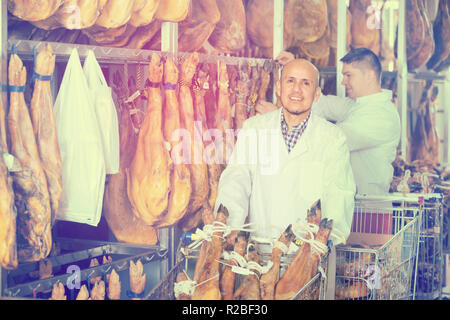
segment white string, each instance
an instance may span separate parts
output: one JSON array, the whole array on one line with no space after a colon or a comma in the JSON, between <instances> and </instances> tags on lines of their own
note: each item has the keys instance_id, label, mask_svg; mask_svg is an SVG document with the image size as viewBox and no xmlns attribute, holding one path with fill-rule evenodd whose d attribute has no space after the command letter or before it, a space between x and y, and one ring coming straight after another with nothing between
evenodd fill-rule
<instances>
[{"instance_id":1,"label":"white string","mask_svg":"<svg viewBox=\"0 0 450 320\"><path fill-rule=\"evenodd\" d=\"M283 254L286 254L287 253L289 249L288 246L281 242L282 241L277 240L273 242L273 248L277 248L281 250Z\"/></svg>"},{"instance_id":2,"label":"white string","mask_svg":"<svg viewBox=\"0 0 450 320\"><path fill-rule=\"evenodd\" d=\"M292 225L292 231L297 238L301 240L306 240L306 235L309 235L311 239L313 239L315 234L319 231L319 226L313 223L310 223L305 221L301 219L298 219L295 224Z\"/></svg>"},{"instance_id":3,"label":"white string","mask_svg":"<svg viewBox=\"0 0 450 320\"><path fill-rule=\"evenodd\" d=\"M397 191L404 193L408 193L409 191L408 180L411 176L411 174L410 170L406 170L404 176L401 181L397 187Z\"/></svg>"},{"instance_id":4,"label":"white string","mask_svg":"<svg viewBox=\"0 0 450 320\"><path fill-rule=\"evenodd\" d=\"M227 236L233 231L242 231L251 232L256 230L247 228L253 224L245 224L239 227L235 227L229 226L219 221L215 221L211 224L204 225L203 229L197 228L195 233L200 237L190 244L187 248L193 249L197 248L204 240L211 241L213 236L217 236L223 239ZM217 232L221 232L222 236L215 235L213 234Z\"/></svg>"},{"instance_id":5,"label":"white string","mask_svg":"<svg viewBox=\"0 0 450 320\"><path fill-rule=\"evenodd\" d=\"M315 254L324 255L328 250L328 246L320 241L314 239L314 235L318 232L319 226L315 224L306 222L299 218L296 223L292 226L292 230L296 237L303 242L308 243L311 247L312 253ZM303 234L305 233L311 237L308 240ZM339 235L338 231L334 232Z\"/></svg>"},{"instance_id":6,"label":"white string","mask_svg":"<svg viewBox=\"0 0 450 320\"><path fill-rule=\"evenodd\" d=\"M218 273L214 276L199 283L193 280L192 281L184 269L185 276L186 275L188 279L188 280L181 281L174 283L174 294L177 299L179 295L183 293L190 296L194 293L196 287L200 286L209 281L219 277L219 273Z\"/></svg>"}]
</instances>

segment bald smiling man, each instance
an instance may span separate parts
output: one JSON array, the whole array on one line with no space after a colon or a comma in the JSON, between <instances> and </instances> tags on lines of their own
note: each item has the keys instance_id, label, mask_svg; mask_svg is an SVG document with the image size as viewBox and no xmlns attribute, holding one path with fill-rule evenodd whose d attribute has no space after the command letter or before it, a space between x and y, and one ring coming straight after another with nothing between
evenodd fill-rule
<instances>
[{"instance_id":1,"label":"bald smiling man","mask_svg":"<svg viewBox=\"0 0 450 320\"><path fill-rule=\"evenodd\" d=\"M251 234L258 238L277 239L289 224L293 224L300 219L305 221L307 211L315 201L320 199L323 218L333 219L333 229L338 231L342 237L330 237L334 244L342 243L349 235L353 215L355 186L349 159L349 152L343 132L335 125L311 113L311 106L320 96L317 70L309 61L298 59L287 63L283 69L281 79L276 85L276 90L281 98L282 108L246 120L238 135L236 143L228 165L221 175L215 213L221 203L229 210L228 226L240 227L248 220L256 231Z\"/></svg>"}]
</instances>

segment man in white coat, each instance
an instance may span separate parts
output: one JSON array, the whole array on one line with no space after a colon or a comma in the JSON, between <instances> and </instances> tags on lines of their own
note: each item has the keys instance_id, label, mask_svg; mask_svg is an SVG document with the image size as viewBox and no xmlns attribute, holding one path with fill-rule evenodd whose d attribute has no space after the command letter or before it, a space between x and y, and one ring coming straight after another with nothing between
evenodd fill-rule
<instances>
[{"instance_id":1,"label":"man in white coat","mask_svg":"<svg viewBox=\"0 0 450 320\"><path fill-rule=\"evenodd\" d=\"M320 97L319 74L315 66L306 60L292 60L284 66L280 80L276 85L276 89L281 98L283 108L247 119L238 134L235 146L226 168L221 175L215 212L221 203L229 210L228 226L241 227L248 219L254 229L253 236L272 240L278 238L288 225L296 223L298 219L305 219L308 210L315 201L321 200L322 217L333 220L333 228L345 238L349 235L353 214L354 204L355 184L349 160L349 152L345 136L337 126L311 113L311 105ZM335 245L344 241L342 237L330 238Z\"/></svg>"},{"instance_id":2,"label":"man in white coat","mask_svg":"<svg viewBox=\"0 0 450 320\"><path fill-rule=\"evenodd\" d=\"M388 193L393 176L393 168L392 163L395 159L397 147L400 139L400 119L396 108L392 101L392 91L381 89L381 65L377 57L370 49L360 48L351 51L340 60L343 64L343 77L342 84L346 87L347 98L330 95L326 96L322 94L312 107L313 113L332 121L343 131L347 138L347 142L350 152L350 159L357 188L357 193L371 195L382 195ZM256 107L259 113L268 112L276 108L273 104L261 100ZM282 52L277 58L283 65L295 57L290 52Z\"/></svg>"}]
</instances>

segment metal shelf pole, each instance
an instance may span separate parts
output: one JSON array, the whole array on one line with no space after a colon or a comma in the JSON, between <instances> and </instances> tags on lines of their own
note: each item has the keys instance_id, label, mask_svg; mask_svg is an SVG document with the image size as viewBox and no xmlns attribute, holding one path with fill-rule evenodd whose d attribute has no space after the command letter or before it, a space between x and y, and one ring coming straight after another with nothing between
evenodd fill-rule
<instances>
[{"instance_id":1,"label":"metal shelf pole","mask_svg":"<svg viewBox=\"0 0 450 320\"><path fill-rule=\"evenodd\" d=\"M339 59L343 57L346 53L346 28L347 10L347 6L346 1L338 1L337 31L337 39L336 62L336 90L337 96L341 97L345 97L345 87L341 84L342 80L342 63L339 62Z\"/></svg>"},{"instance_id":2,"label":"metal shelf pole","mask_svg":"<svg viewBox=\"0 0 450 320\"><path fill-rule=\"evenodd\" d=\"M400 115L401 123L401 136L400 147L403 158L407 160L407 143L408 145L407 136L408 138L407 129L407 124L408 120L407 113L407 101L408 79L408 74L406 54L405 24L406 14L406 7L405 0L399 0L399 11L398 34L398 46L397 50L398 54L398 71L397 75L398 91L398 105Z\"/></svg>"},{"instance_id":3,"label":"metal shelf pole","mask_svg":"<svg viewBox=\"0 0 450 320\"><path fill-rule=\"evenodd\" d=\"M281 52L284 48L284 0L274 0L273 33L273 59L275 59ZM275 82L273 86L272 101L274 103L276 103L276 87Z\"/></svg>"},{"instance_id":4,"label":"metal shelf pole","mask_svg":"<svg viewBox=\"0 0 450 320\"><path fill-rule=\"evenodd\" d=\"M0 7L1 11L0 16L0 22L1 26L0 35L0 55L1 59L0 70L0 78L1 85L7 85L7 13L7 1L1 1ZM3 292L6 287L6 271L0 265L0 297L3 296ZM2 100L4 108L7 106L7 95L5 91L4 93L2 87L2 93L0 97ZM8 152L6 150L1 152Z\"/></svg>"}]
</instances>

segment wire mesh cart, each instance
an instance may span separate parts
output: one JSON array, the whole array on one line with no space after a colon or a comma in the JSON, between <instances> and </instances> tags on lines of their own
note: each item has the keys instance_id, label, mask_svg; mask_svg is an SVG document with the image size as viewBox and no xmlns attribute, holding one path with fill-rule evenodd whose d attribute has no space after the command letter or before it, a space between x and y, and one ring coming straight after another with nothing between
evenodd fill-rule
<instances>
[{"instance_id":1,"label":"wire mesh cart","mask_svg":"<svg viewBox=\"0 0 450 320\"><path fill-rule=\"evenodd\" d=\"M336 251L336 300L391 300L414 299L416 290L417 260L418 255L421 220L424 209L424 198L416 195L407 196L393 194L388 196L378 196L374 197L357 195L355 201L355 209L351 233L345 246L337 246Z\"/></svg>"},{"instance_id":2,"label":"wire mesh cart","mask_svg":"<svg viewBox=\"0 0 450 320\"><path fill-rule=\"evenodd\" d=\"M440 299L442 291L444 269L443 240L443 198L439 195L435 194L425 199L422 208L422 214L418 256L416 282L416 299Z\"/></svg>"},{"instance_id":3,"label":"wire mesh cart","mask_svg":"<svg viewBox=\"0 0 450 320\"><path fill-rule=\"evenodd\" d=\"M177 262L175 265L153 289L150 293L143 298L149 300L175 300L174 288L177 276L181 272L186 272L189 276L192 279L199 250L183 250L184 254L178 252L177 257ZM324 300L327 286L326 275L328 268L328 259L329 253L326 253L322 258L319 265L319 270L310 281L303 286L290 300ZM282 256L279 276L281 277L296 254L287 254ZM261 263L264 264L270 259L270 254L264 253L259 253ZM238 287L244 276L236 273L235 288Z\"/></svg>"}]
</instances>

